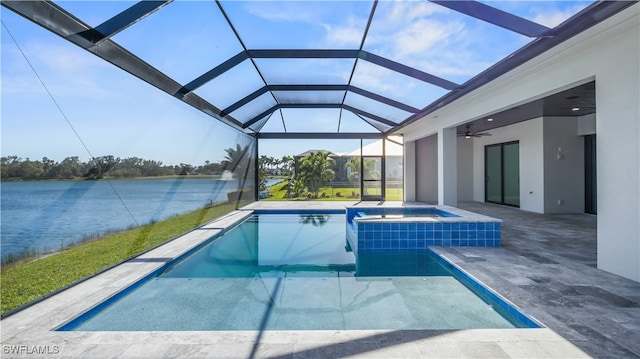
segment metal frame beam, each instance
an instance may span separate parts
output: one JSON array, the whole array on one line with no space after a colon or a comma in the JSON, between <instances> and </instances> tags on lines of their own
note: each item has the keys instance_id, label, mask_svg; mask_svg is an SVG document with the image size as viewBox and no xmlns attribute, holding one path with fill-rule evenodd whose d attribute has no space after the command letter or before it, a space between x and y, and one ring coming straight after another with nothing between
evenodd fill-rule
<instances>
[{"instance_id":1,"label":"metal frame beam","mask_svg":"<svg viewBox=\"0 0 640 359\"><path fill-rule=\"evenodd\" d=\"M268 92L272 91L343 91L352 92L382 103L389 106L397 108L410 113L419 113L421 110L400 102L351 85L337 84L316 84L312 85L302 84L295 84L293 85L267 85L257 90L221 111L221 115L224 116L229 114Z\"/></svg>"},{"instance_id":2,"label":"metal frame beam","mask_svg":"<svg viewBox=\"0 0 640 359\"><path fill-rule=\"evenodd\" d=\"M337 49L291 49L287 50L273 49L261 49L257 50L248 50L249 56L254 59L261 58L271 59L276 58L302 59L319 58L348 59L355 58L370 62L377 65L413 78L450 90L457 89L459 85L450 81L440 78L436 76L382 57L363 50Z\"/></svg>"},{"instance_id":3,"label":"metal frame beam","mask_svg":"<svg viewBox=\"0 0 640 359\"><path fill-rule=\"evenodd\" d=\"M244 50L236 55L202 75L185 85L180 90L176 92L175 96L179 98L180 97L192 92L198 88L202 86L219 76L225 72L238 65L249 58L248 54Z\"/></svg>"},{"instance_id":4,"label":"metal frame beam","mask_svg":"<svg viewBox=\"0 0 640 359\"><path fill-rule=\"evenodd\" d=\"M291 132L283 133L273 133L267 132L265 133L259 133L255 136L259 139L380 139L386 136L381 133L316 133L312 132L308 133Z\"/></svg>"},{"instance_id":5,"label":"metal frame beam","mask_svg":"<svg viewBox=\"0 0 640 359\"><path fill-rule=\"evenodd\" d=\"M243 124L242 127L246 129L269 114L279 109L291 108L314 109L322 108L326 109L330 108L339 109L344 109L352 112L356 114L360 114L378 122L385 124L392 127L398 125L398 123L390 121L384 118L357 108L339 103L302 103L298 104L277 104L259 114Z\"/></svg>"},{"instance_id":6,"label":"metal frame beam","mask_svg":"<svg viewBox=\"0 0 640 359\"><path fill-rule=\"evenodd\" d=\"M95 27L95 30L102 38L88 39L97 45L104 40L113 36L139 21L173 1L174 0L166 0L158 1L147 0L143 1L140 1L132 6Z\"/></svg>"},{"instance_id":7,"label":"metal frame beam","mask_svg":"<svg viewBox=\"0 0 640 359\"><path fill-rule=\"evenodd\" d=\"M454 0L456 1L428 0L439 5L461 13L523 35L534 38L551 35L551 29L539 24L518 16L495 8L477 1L468 1Z\"/></svg>"},{"instance_id":8,"label":"metal frame beam","mask_svg":"<svg viewBox=\"0 0 640 359\"><path fill-rule=\"evenodd\" d=\"M190 82L181 89L179 93L183 95L196 89L224 73L247 59L348 59L360 59L402 74L410 77L449 90L460 89L460 85L439 77L368 52L363 50L337 49L255 49L243 51Z\"/></svg>"},{"instance_id":9,"label":"metal frame beam","mask_svg":"<svg viewBox=\"0 0 640 359\"><path fill-rule=\"evenodd\" d=\"M78 46L220 121L242 132L261 118L253 119L243 124L192 92L247 59L264 58L350 58L367 61L395 72L450 90L447 94L418 111L398 124L358 109L340 103L339 107L383 124L393 127L384 133L392 133L469 93L583 31L636 3L636 1L598 1L552 30L516 16L474 1L453 1L431 0L435 3L527 36L539 37L511 55L461 85L446 80L430 74L362 50L326 50L321 49L299 50L248 50L248 48L184 86L108 38L172 1L141 1L95 28L89 26L53 2L41 0L36 1L2 0L1 5ZM347 85L348 90L397 108L402 104L378 95ZM294 104L280 104L269 110L272 112L281 108L300 107ZM304 104L309 108L323 108L327 104ZM265 83L269 92L269 85Z\"/></svg>"},{"instance_id":10,"label":"metal frame beam","mask_svg":"<svg viewBox=\"0 0 640 359\"><path fill-rule=\"evenodd\" d=\"M86 50L157 88L173 96L181 89L181 85L168 76L109 39L103 40L98 48L95 44L83 36L92 28L52 2L46 1L2 1L1 5L57 35ZM242 132L242 124L229 116L221 117L219 109L210 103L193 93L179 97L182 101L212 117Z\"/></svg>"}]
</instances>

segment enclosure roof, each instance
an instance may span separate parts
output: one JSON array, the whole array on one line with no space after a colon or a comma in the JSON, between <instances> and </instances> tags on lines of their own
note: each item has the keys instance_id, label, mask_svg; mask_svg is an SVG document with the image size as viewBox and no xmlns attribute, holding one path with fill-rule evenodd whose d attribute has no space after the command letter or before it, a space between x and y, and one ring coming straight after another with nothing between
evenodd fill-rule
<instances>
[{"instance_id":1,"label":"enclosure roof","mask_svg":"<svg viewBox=\"0 0 640 359\"><path fill-rule=\"evenodd\" d=\"M386 135L454 100L629 6L633 1L322 1L103 1L40 1L2 1L2 5L218 120L253 136L269 138L292 137L372 137Z\"/></svg>"}]
</instances>

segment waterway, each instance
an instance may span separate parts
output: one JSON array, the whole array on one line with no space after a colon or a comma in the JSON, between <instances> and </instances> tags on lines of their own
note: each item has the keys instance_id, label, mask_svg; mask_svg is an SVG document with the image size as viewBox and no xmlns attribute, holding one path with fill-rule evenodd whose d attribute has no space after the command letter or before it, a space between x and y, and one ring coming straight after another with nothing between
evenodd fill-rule
<instances>
[{"instance_id":1,"label":"waterway","mask_svg":"<svg viewBox=\"0 0 640 359\"><path fill-rule=\"evenodd\" d=\"M112 231L125 229L161 220L215 203L227 201L226 192L237 190L237 181L208 178L188 178L177 178L85 181L55 181L3 182L0 187L1 191L0 234L1 254L3 258L11 254L18 254L27 248L41 253L57 250L88 237L100 235Z\"/></svg>"}]
</instances>

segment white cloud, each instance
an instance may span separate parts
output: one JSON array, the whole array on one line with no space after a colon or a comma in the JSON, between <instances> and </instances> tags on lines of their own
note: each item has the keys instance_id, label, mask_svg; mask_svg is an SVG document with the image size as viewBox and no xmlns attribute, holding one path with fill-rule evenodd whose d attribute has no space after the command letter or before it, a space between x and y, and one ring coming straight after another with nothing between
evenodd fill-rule
<instances>
[{"instance_id":1,"label":"white cloud","mask_svg":"<svg viewBox=\"0 0 640 359\"><path fill-rule=\"evenodd\" d=\"M533 21L550 28L553 28L560 24L584 8L584 6L579 5L575 5L575 6L561 10L557 9L551 9L547 11L537 13Z\"/></svg>"},{"instance_id":2,"label":"white cloud","mask_svg":"<svg viewBox=\"0 0 640 359\"><path fill-rule=\"evenodd\" d=\"M108 83L114 79L108 75L111 66L100 59L71 46L64 46L41 41L33 41L22 46L23 50L31 64L48 89L55 96L67 96L98 97L107 96L115 93L115 91L109 91ZM3 92L10 93L29 93L44 92L43 86L27 63L23 55L16 50L10 53L7 49L3 47L3 67L8 67L16 71L9 71L3 70ZM109 82L104 78L109 77Z\"/></svg>"},{"instance_id":3,"label":"white cloud","mask_svg":"<svg viewBox=\"0 0 640 359\"><path fill-rule=\"evenodd\" d=\"M304 5L291 1L278 1L274 2L258 1L251 1L246 3L245 8L247 12L255 16L269 21L280 22L296 22L317 23L318 14L322 12L322 6L319 4L315 6L310 6L311 3L307 2L303 2Z\"/></svg>"},{"instance_id":4,"label":"white cloud","mask_svg":"<svg viewBox=\"0 0 640 359\"><path fill-rule=\"evenodd\" d=\"M328 45L334 48L337 47L341 47L358 48L362 40L366 23L366 19L349 16L344 24L335 24L327 23L323 24L326 31L326 41Z\"/></svg>"},{"instance_id":5,"label":"white cloud","mask_svg":"<svg viewBox=\"0 0 640 359\"><path fill-rule=\"evenodd\" d=\"M455 38L460 38L465 31L464 24L456 21L450 22L431 21L420 19L412 23L411 25L395 34L395 49L393 50L399 60L406 60L418 56L424 56L430 52L436 45L440 44L445 45Z\"/></svg>"}]
</instances>

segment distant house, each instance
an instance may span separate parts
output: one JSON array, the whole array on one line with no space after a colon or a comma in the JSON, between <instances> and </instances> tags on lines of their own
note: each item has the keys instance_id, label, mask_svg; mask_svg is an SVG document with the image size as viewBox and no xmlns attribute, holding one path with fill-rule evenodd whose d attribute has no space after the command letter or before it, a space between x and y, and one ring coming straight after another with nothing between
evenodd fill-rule
<instances>
[{"instance_id":1,"label":"distant house","mask_svg":"<svg viewBox=\"0 0 640 359\"><path fill-rule=\"evenodd\" d=\"M386 169L385 171L387 180L402 180L403 174L403 145L388 140L385 145L386 161L385 165ZM378 140L362 147L362 151L358 148L342 156L348 160L347 163L360 156L367 157L381 156L383 152L382 143L383 140ZM350 173L352 169L348 168L348 172Z\"/></svg>"}]
</instances>

